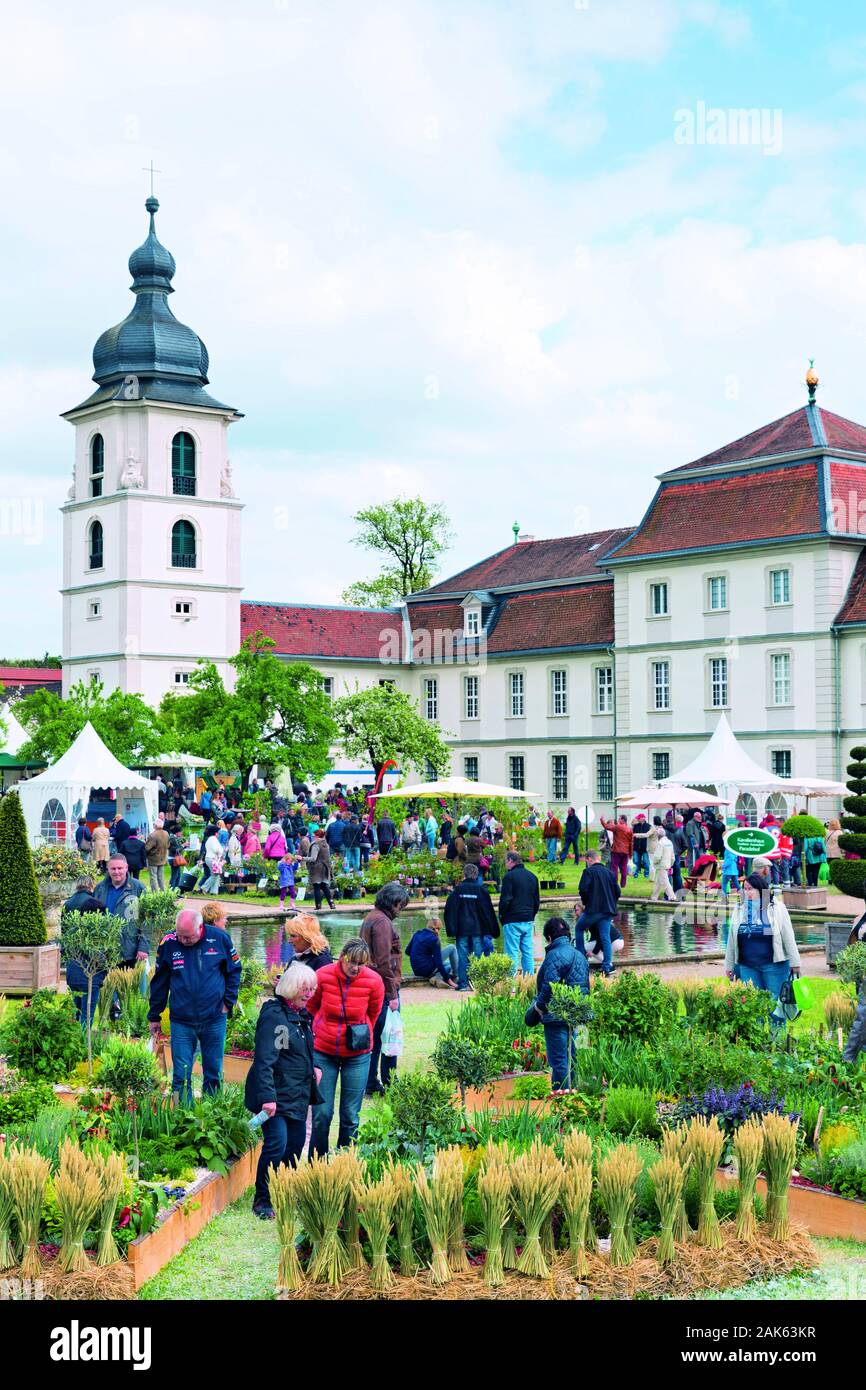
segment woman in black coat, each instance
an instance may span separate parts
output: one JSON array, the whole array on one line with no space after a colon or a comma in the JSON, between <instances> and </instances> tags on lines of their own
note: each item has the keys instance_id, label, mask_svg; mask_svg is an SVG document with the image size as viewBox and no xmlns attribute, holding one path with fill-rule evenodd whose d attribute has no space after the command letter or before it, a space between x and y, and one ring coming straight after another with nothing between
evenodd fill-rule
<instances>
[{"instance_id":1,"label":"woman in black coat","mask_svg":"<svg viewBox=\"0 0 866 1390\"><path fill-rule=\"evenodd\" d=\"M253 1061L245 1086L245 1105L254 1112L266 1111L269 1117L262 1126L263 1146L257 1169L253 1212L262 1219L274 1219L268 1184L268 1168L297 1162L304 1146L308 1108L322 1101L318 1085L321 1074L313 1063L313 1040L311 1019L304 1006L316 989L316 976L310 968L294 961L279 980L275 996L262 1005L257 1025Z\"/></svg>"}]
</instances>

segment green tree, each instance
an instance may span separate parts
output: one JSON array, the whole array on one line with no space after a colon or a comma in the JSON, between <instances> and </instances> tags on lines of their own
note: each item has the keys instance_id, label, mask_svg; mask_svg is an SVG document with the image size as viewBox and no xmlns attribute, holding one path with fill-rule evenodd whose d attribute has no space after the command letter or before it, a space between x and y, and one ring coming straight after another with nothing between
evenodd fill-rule
<instances>
[{"instance_id":1,"label":"green tree","mask_svg":"<svg viewBox=\"0 0 866 1390\"><path fill-rule=\"evenodd\" d=\"M448 515L442 505L425 503L421 498L397 498L385 503L375 504L360 510L353 518L361 528L352 543L386 557L387 562L379 576L369 581L359 581L344 591L343 602L362 606L387 607L400 602L405 595L426 588L433 580L436 563L453 538Z\"/></svg>"},{"instance_id":2,"label":"green tree","mask_svg":"<svg viewBox=\"0 0 866 1390\"><path fill-rule=\"evenodd\" d=\"M347 757L358 760L369 759L377 776L385 762L393 758L405 772L411 769L425 774L430 763L438 777L450 768L451 754L438 723L423 718L416 702L408 694L388 685L376 685L337 699L333 704L333 713L338 727L338 739Z\"/></svg>"},{"instance_id":3,"label":"green tree","mask_svg":"<svg viewBox=\"0 0 866 1390\"><path fill-rule=\"evenodd\" d=\"M866 747L859 745L850 749L849 756L851 760L847 766L849 795L842 800L846 814L841 817L841 823L844 833L839 838L839 846L846 853L856 854L856 859L840 858L829 861L829 880L844 894L862 898L866 895L866 801Z\"/></svg>"},{"instance_id":4,"label":"green tree","mask_svg":"<svg viewBox=\"0 0 866 1390\"><path fill-rule=\"evenodd\" d=\"M75 962L87 979L86 1024L88 1079L93 1081L91 1004L94 978L99 972L107 972L120 964L122 958L120 946L123 919L106 913L73 911L64 915L62 921L61 950L64 963Z\"/></svg>"},{"instance_id":5,"label":"green tree","mask_svg":"<svg viewBox=\"0 0 866 1390\"><path fill-rule=\"evenodd\" d=\"M88 683L80 682L71 689L68 698L43 689L26 696L16 707L16 715L30 737L19 753L24 761L54 762L70 747L88 721L112 753L128 767L138 759L150 758L169 750L169 734L164 721L139 695L114 689L108 696L99 680Z\"/></svg>"},{"instance_id":6,"label":"green tree","mask_svg":"<svg viewBox=\"0 0 866 1390\"><path fill-rule=\"evenodd\" d=\"M239 653L230 661L236 672L235 690L228 691L214 663L201 660L190 677L188 693L165 695L160 711L184 750L211 757L222 771L238 769L247 788L253 766L261 763L275 772L287 767L296 775L320 778L330 766L330 747L337 736L329 698L325 693L323 679L308 663L284 663L272 653L274 643L258 631L246 638Z\"/></svg>"},{"instance_id":7,"label":"green tree","mask_svg":"<svg viewBox=\"0 0 866 1390\"><path fill-rule=\"evenodd\" d=\"M47 932L45 918L27 837L25 820L18 793L10 790L0 802L0 946L38 946L47 943Z\"/></svg>"},{"instance_id":8,"label":"green tree","mask_svg":"<svg viewBox=\"0 0 866 1390\"><path fill-rule=\"evenodd\" d=\"M140 1163L138 1125L138 1111L143 1101L160 1089L160 1074L156 1059L143 1043L123 1041L119 1039L110 1039L103 1050L99 1085L109 1090L125 1104L132 1101L134 1160L133 1177L138 1178Z\"/></svg>"}]
</instances>

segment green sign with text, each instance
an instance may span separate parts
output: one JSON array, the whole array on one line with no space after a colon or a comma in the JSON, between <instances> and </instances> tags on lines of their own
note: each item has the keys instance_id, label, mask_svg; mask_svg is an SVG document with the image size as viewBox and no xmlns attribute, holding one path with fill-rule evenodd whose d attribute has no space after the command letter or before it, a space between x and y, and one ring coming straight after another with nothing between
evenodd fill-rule
<instances>
[{"instance_id":1,"label":"green sign with text","mask_svg":"<svg viewBox=\"0 0 866 1390\"><path fill-rule=\"evenodd\" d=\"M736 854L748 858L766 855L776 847L776 838L766 830L745 827L732 830L726 833L724 839L726 847Z\"/></svg>"}]
</instances>

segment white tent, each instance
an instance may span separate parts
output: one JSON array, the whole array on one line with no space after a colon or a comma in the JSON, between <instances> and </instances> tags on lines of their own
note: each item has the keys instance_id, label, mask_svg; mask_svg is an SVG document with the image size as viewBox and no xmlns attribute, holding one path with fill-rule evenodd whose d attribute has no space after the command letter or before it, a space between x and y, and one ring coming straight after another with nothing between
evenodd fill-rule
<instances>
[{"instance_id":1,"label":"white tent","mask_svg":"<svg viewBox=\"0 0 866 1390\"><path fill-rule=\"evenodd\" d=\"M734 735L726 716L722 713L714 732L704 748L693 761L673 775L670 780L694 786L714 785L721 794L723 787L746 787L750 790L757 789L792 793L792 782L767 771L749 756Z\"/></svg>"},{"instance_id":2,"label":"white tent","mask_svg":"<svg viewBox=\"0 0 866 1390\"><path fill-rule=\"evenodd\" d=\"M0 734L0 752L14 757L28 739L28 735L15 716L11 708L7 705L0 710L0 717L7 728L5 735Z\"/></svg>"},{"instance_id":3,"label":"white tent","mask_svg":"<svg viewBox=\"0 0 866 1390\"><path fill-rule=\"evenodd\" d=\"M404 786L389 792L379 793L377 800L392 798L441 798L458 797L487 798L499 797L529 799L541 799L540 794L487 783L478 782L456 776L438 781L424 783L413 786Z\"/></svg>"},{"instance_id":4,"label":"white tent","mask_svg":"<svg viewBox=\"0 0 866 1390\"><path fill-rule=\"evenodd\" d=\"M155 782L128 769L109 751L89 721L68 750L42 773L18 786L30 842L35 845L47 840L73 842L78 817L86 814L93 788L111 788L116 798L118 811L130 824L146 830L152 828L158 812L158 794Z\"/></svg>"},{"instance_id":5,"label":"white tent","mask_svg":"<svg viewBox=\"0 0 866 1390\"><path fill-rule=\"evenodd\" d=\"M216 765L211 759L190 753L180 753L168 752L137 763L137 767L156 769L188 768L213 769Z\"/></svg>"}]
</instances>

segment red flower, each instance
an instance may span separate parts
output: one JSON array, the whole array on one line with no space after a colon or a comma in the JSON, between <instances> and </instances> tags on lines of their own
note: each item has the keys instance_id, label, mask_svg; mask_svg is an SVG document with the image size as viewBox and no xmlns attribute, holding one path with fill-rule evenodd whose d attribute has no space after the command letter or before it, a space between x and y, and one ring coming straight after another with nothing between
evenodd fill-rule
<instances>
[{"instance_id":1,"label":"red flower","mask_svg":"<svg viewBox=\"0 0 866 1390\"><path fill-rule=\"evenodd\" d=\"M118 1227L122 1229L128 1226L131 1218L131 1207L126 1205L122 1210L119 1222L118 1223Z\"/></svg>"}]
</instances>

